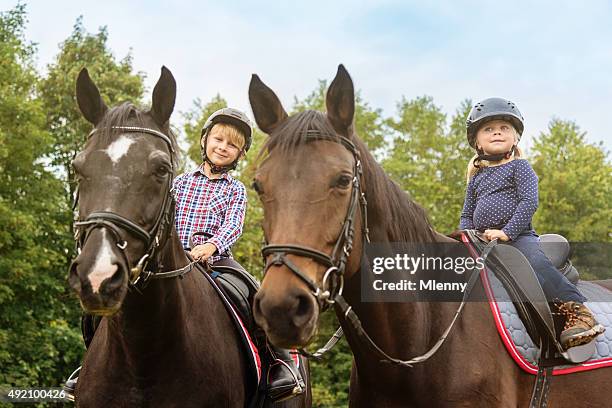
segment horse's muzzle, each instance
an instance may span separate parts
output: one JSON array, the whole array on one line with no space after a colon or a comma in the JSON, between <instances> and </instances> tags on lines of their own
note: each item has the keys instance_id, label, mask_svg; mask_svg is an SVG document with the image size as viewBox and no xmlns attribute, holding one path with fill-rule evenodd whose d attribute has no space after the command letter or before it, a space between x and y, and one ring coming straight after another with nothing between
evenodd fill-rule
<instances>
[{"instance_id":1,"label":"horse's muzzle","mask_svg":"<svg viewBox=\"0 0 612 408\"><path fill-rule=\"evenodd\" d=\"M92 314L101 315L109 315L114 313L119 309L124 298L127 292L128 275L126 266L118 258L112 257L107 257L106 262L100 262L99 257L85 257L82 252L72 263L70 267L69 280L70 285L75 291L79 297L82 306L85 311ZM88 261L90 259L96 259L94 264Z\"/></svg>"},{"instance_id":2,"label":"horse's muzzle","mask_svg":"<svg viewBox=\"0 0 612 408\"><path fill-rule=\"evenodd\" d=\"M258 325L263 328L270 342L276 346L285 348L306 346L316 331L319 312L315 298L307 291L296 288L291 288L280 296L269 293L262 287L254 298L253 309L254 317Z\"/></svg>"}]
</instances>

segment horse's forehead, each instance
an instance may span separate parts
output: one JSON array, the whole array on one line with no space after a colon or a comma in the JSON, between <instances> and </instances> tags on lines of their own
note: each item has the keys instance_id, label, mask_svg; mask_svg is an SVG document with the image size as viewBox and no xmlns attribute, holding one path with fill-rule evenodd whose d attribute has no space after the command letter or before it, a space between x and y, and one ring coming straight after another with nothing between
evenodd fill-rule
<instances>
[{"instance_id":1,"label":"horse's forehead","mask_svg":"<svg viewBox=\"0 0 612 408\"><path fill-rule=\"evenodd\" d=\"M157 138L137 133L125 132L127 133L121 133L114 137L112 141L108 145L98 147L103 154L103 160L107 160L116 167L125 161L132 163L143 163L143 160L153 151L159 150L164 147L159 145Z\"/></svg>"},{"instance_id":2,"label":"horse's forehead","mask_svg":"<svg viewBox=\"0 0 612 408\"><path fill-rule=\"evenodd\" d=\"M112 141L109 145L104 151L112 162L116 165L123 157L127 156L129 150L132 145L136 142L133 137L127 134L121 134L116 140Z\"/></svg>"},{"instance_id":3,"label":"horse's forehead","mask_svg":"<svg viewBox=\"0 0 612 408\"><path fill-rule=\"evenodd\" d=\"M354 159L352 153L339 143L331 141L317 141L304 144L288 153L271 154L266 161L270 162L270 170L274 172L283 171L277 174L285 174L293 172L316 171L317 174L323 174L327 172L334 172L340 169L350 170L352 168Z\"/></svg>"}]
</instances>

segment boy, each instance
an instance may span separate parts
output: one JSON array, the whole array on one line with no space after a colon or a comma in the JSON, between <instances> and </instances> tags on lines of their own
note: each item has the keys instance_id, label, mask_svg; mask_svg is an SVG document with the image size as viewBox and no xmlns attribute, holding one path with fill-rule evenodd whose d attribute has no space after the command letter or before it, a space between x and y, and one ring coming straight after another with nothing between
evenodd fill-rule
<instances>
[{"instance_id":1,"label":"boy","mask_svg":"<svg viewBox=\"0 0 612 408\"><path fill-rule=\"evenodd\" d=\"M231 258L230 248L237 240L242 232L246 207L246 191L243 184L229 175L229 171L235 169L239 161L249 149L252 141L252 128L248 117L241 111L230 108L224 108L213 113L206 122L202 131L200 140L203 163L195 170L182 174L175 179L173 187L176 204L176 229L184 249L190 251L193 258L212 265L223 258ZM269 346L272 356L268 377L270 398L275 401L283 400L302 393L304 389L304 382L288 351Z\"/></svg>"}]
</instances>

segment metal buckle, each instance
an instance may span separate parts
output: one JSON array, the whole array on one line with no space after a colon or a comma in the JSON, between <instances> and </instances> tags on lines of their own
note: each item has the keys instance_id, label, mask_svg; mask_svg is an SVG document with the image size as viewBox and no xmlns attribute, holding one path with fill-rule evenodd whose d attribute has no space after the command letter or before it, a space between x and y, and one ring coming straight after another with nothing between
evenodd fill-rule
<instances>
[{"instance_id":1,"label":"metal buckle","mask_svg":"<svg viewBox=\"0 0 612 408\"><path fill-rule=\"evenodd\" d=\"M149 254L145 254L139 261L136 267L132 268L130 271L130 282L134 285L138 282L142 272L144 268L145 263L149 256Z\"/></svg>"}]
</instances>

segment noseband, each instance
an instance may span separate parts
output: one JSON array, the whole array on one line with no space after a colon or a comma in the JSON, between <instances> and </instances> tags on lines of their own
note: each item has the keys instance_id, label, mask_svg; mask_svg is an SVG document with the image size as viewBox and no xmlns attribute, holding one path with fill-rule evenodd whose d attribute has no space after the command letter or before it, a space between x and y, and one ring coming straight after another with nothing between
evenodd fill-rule
<instances>
[{"instance_id":1,"label":"noseband","mask_svg":"<svg viewBox=\"0 0 612 408\"><path fill-rule=\"evenodd\" d=\"M342 294L344 283L344 271L353 246L355 224L355 217L358 206L361 210L363 235L365 240L369 243L369 233L367 225L367 203L365 194L361 189L361 179L363 171L359 152L351 140L345 137L326 133L316 130L307 130L306 142L321 140L340 143L353 154L354 161L351 198L341 231L330 255L309 247L298 245L265 245L262 249L263 259L268 259L264 270L264 277L271 266L285 266L307 285L311 293L315 298L320 308L325 309L334 303L337 296ZM287 258L286 254L290 254L311 259L327 268L320 287L293 263Z\"/></svg>"},{"instance_id":2,"label":"noseband","mask_svg":"<svg viewBox=\"0 0 612 408\"><path fill-rule=\"evenodd\" d=\"M105 228L111 232L114 237L116 246L121 250L126 267L130 265L126 251L127 241L121 239L120 231L124 230L144 242L146 251L134 267L130 268L129 286L138 291L138 285L145 286L149 279L157 279L181 276L190 271L193 266L193 262L181 269L165 272L159 272L159 251L160 243L166 242L174 222L175 205L172 193L172 185L174 177L174 149L170 138L160 131L148 128L131 126L113 126L112 129L135 133L146 133L157 137L163 140L169 148L171 161L171 171L162 207L151 230L147 231L132 221L116 213L104 211L93 212L84 219L74 222L75 238L78 254L93 230L99 228ZM88 137L90 137L98 130L94 128ZM78 189L75 204L78 199Z\"/></svg>"}]
</instances>

